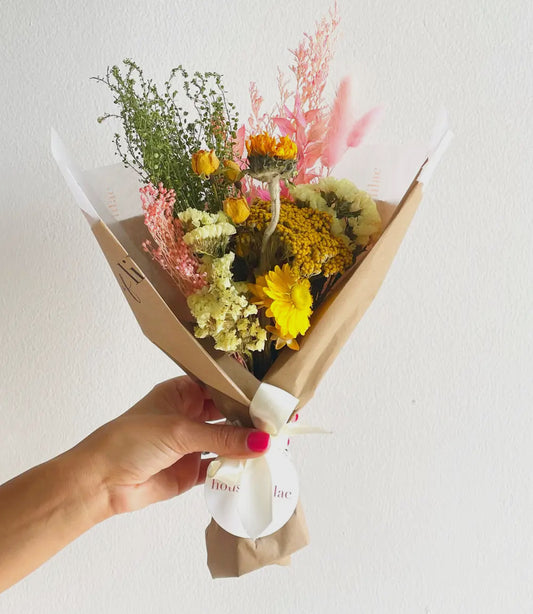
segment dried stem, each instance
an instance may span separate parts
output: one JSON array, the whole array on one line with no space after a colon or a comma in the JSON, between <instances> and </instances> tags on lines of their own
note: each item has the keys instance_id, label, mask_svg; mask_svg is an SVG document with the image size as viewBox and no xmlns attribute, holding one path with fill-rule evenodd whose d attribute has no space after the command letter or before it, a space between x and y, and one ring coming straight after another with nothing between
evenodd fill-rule
<instances>
[{"instance_id":1,"label":"dried stem","mask_svg":"<svg viewBox=\"0 0 533 614\"><path fill-rule=\"evenodd\" d=\"M260 269L264 273L268 267L267 257L269 241L277 226L279 221L281 205L280 198L281 187L280 184L280 175L276 175L267 182L271 200L271 220L264 233L262 243Z\"/></svg>"}]
</instances>

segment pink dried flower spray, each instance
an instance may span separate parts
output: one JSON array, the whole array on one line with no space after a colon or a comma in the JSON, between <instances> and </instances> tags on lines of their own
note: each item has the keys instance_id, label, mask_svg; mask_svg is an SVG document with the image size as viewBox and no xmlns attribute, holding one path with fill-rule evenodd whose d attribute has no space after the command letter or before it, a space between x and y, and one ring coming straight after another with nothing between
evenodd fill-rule
<instances>
[{"instance_id":1,"label":"pink dried flower spray","mask_svg":"<svg viewBox=\"0 0 533 614\"><path fill-rule=\"evenodd\" d=\"M188 246L183 240L183 230L180 220L173 217L173 210L176 199L174 189L167 190L161 182L157 188L151 183L140 188L140 193L145 219L145 223L156 244L156 248L149 240L143 242L143 249L151 255L170 276L186 297L202 289L206 284L205 275L199 272L199 262Z\"/></svg>"}]
</instances>

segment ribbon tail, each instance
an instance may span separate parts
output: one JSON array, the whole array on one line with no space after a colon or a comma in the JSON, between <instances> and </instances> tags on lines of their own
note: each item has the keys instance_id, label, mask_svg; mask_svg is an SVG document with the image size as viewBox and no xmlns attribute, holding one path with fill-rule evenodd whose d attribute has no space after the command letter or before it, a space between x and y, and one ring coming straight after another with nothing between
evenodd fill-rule
<instances>
[{"instance_id":1,"label":"ribbon tail","mask_svg":"<svg viewBox=\"0 0 533 614\"><path fill-rule=\"evenodd\" d=\"M280 432L284 435L314 434L331 434L333 432L318 426L308 425L298 422L293 423L287 423Z\"/></svg>"},{"instance_id":2,"label":"ribbon tail","mask_svg":"<svg viewBox=\"0 0 533 614\"><path fill-rule=\"evenodd\" d=\"M258 458L247 460L246 465L241 477L238 502L238 512L243 527L250 538L255 539L270 525L273 519L272 504L272 481L270 468L266 455Z\"/></svg>"}]
</instances>

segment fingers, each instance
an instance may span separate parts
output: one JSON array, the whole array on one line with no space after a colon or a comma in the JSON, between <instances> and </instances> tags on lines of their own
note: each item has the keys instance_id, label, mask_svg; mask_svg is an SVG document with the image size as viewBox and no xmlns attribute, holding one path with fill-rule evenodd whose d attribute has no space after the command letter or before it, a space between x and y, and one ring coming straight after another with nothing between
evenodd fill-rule
<instances>
[{"instance_id":1,"label":"fingers","mask_svg":"<svg viewBox=\"0 0 533 614\"><path fill-rule=\"evenodd\" d=\"M135 494L138 500L133 503L136 510L151 504L169 499L182 494L195 486L202 485L206 479L208 466L213 459L201 459L199 453L193 453L185 456L171 466L164 470L153 476L146 482L136 489Z\"/></svg>"},{"instance_id":2,"label":"fingers","mask_svg":"<svg viewBox=\"0 0 533 614\"><path fill-rule=\"evenodd\" d=\"M207 477L207 471L209 466L213 459L211 458L207 458L205 459L201 459L199 466L197 480L196 485L200 485L204 483Z\"/></svg>"},{"instance_id":3,"label":"fingers","mask_svg":"<svg viewBox=\"0 0 533 614\"><path fill-rule=\"evenodd\" d=\"M152 478L154 493L157 497L157 500L164 500L182 494L195 486L201 485L205 483L208 468L213 459L201 459L199 452L187 455L171 466Z\"/></svg>"},{"instance_id":4,"label":"fingers","mask_svg":"<svg viewBox=\"0 0 533 614\"><path fill-rule=\"evenodd\" d=\"M168 390L169 407L173 407L174 410L193 420L198 420L202 418L204 413L204 403L209 397L204 389L188 377L178 377L160 385Z\"/></svg>"},{"instance_id":5,"label":"fingers","mask_svg":"<svg viewBox=\"0 0 533 614\"><path fill-rule=\"evenodd\" d=\"M173 432L173 438L178 449L184 454L200 451L208 451L231 458L240 459L256 457L267 451L270 445L270 435L261 431L221 424L207 424L188 420L184 420L177 424Z\"/></svg>"},{"instance_id":6,"label":"fingers","mask_svg":"<svg viewBox=\"0 0 533 614\"><path fill-rule=\"evenodd\" d=\"M155 386L152 391L132 407L127 413L136 415L143 414L161 415L180 414L193 420L202 421L215 420L223 418L222 414L217 409L205 389L200 386L187 376L181 376L163 382Z\"/></svg>"},{"instance_id":7,"label":"fingers","mask_svg":"<svg viewBox=\"0 0 533 614\"><path fill-rule=\"evenodd\" d=\"M181 494L196 486L201 485L205 482L207 474L208 467L212 459L201 459L200 453L193 453L185 456L171 466L152 477L149 481L142 485L139 495L142 499L142 503L137 507L143 507L149 504L163 501Z\"/></svg>"},{"instance_id":8,"label":"fingers","mask_svg":"<svg viewBox=\"0 0 533 614\"><path fill-rule=\"evenodd\" d=\"M201 462L201 457L199 453L193 453L185 456L176 463L162 472L156 477L160 479L160 484L166 498L182 494L199 483L200 473L204 471Z\"/></svg>"},{"instance_id":9,"label":"fingers","mask_svg":"<svg viewBox=\"0 0 533 614\"><path fill-rule=\"evenodd\" d=\"M204 422L209 421L220 420L224 418L224 416L216 406L213 400L208 398L204 402L204 411L202 419L200 421Z\"/></svg>"},{"instance_id":10,"label":"fingers","mask_svg":"<svg viewBox=\"0 0 533 614\"><path fill-rule=\"evenodd\" d=\"M139 496L142 500L141 508L146 505L166 500L181 494L204 481L207 468L203 466L199 453L193 453L185 456L169 467L154 475L145 483L140 488Z\"/></svg>"},{"instance_id":11,"label":"fingers","mask_svg":"<svg viewBox=\"0 0 533 614\"><path fill-rule=\"evenodd\" d=\"M168 405L173 412L177 412L193 420L202 422L224 418L210 397L206 389L200 386L187 376L183 376L162 383L161 386L167 391Z\"/></svg>"}]
</instances>

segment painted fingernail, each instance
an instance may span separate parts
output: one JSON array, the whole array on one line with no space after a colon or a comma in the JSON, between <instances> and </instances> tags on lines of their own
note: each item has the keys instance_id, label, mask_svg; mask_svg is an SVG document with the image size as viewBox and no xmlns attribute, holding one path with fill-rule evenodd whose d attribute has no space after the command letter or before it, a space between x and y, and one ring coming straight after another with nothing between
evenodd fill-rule
<instances>
[{"instance_id":1,"label":"painted fingernail","mask_svg":"<svg viewBox=\"0 0 533 614\"><path fill-rule=\"evenodd\" d=\"M261 431L253 431L248 435L247 440L247 447L253 452L262 452L266 451L269 446L270 440L270 436L268 433Z\"/></svg>"}]
</instances>

